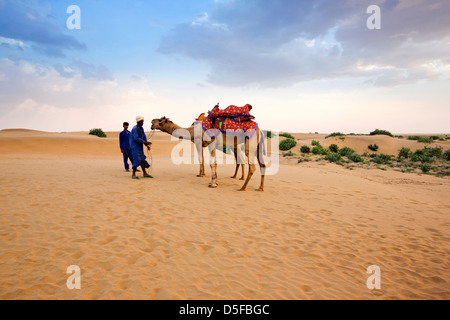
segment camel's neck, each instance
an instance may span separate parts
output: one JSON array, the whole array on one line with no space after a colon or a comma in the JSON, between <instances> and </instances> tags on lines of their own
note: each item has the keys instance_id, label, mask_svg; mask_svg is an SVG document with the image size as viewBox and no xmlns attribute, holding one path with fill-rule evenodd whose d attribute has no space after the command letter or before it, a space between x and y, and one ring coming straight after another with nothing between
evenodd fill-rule
<instances>
[{"instance_id":1,"label":"camel's neck","mask_svg":"<svg viewBox=\"0 0 450 320\"><path fill-rule=\"evenodd\" d=\"M193 127L187 128L183 128L173 123L169 123L163 127L162 131L167 133L171 135L176 138L180 138L188 140L192 140L193 134ZM185 132L187 131L190 133L190 136L186 136ZM184 131L184 135L183 133L182 131Z\"/></svg>"}]
</instances>

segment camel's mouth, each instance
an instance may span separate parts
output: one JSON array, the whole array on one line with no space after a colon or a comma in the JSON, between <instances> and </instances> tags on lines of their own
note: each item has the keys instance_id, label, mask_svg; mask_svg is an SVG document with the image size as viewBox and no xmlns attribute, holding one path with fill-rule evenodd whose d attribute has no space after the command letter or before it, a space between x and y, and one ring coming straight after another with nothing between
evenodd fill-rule
<instances>
[{"instance_id":1,"label":"camel's mouth","mask_svg":"<svg viewBox=\"0 0 450 320\"><path fill-rule=\"evenodd\" d=\"M152 122L151 130L155 130L157 127L154 119Z\"/></svg>"}]
</instances>

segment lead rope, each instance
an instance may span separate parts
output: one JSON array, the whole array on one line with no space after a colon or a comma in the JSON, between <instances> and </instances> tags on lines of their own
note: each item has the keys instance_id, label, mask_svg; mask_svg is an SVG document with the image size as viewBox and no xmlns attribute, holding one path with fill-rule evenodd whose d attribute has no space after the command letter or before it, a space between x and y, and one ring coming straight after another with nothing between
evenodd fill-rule
<instances>
[{"instance_id":1,"label":"lead rope","mask_svg":"<svg viewBox=\"0 0 450 320\"><path fill-rule=\"evenodd\" d=\"M148 149L147 147L147 156L150 160L150 175L153 175L153 161L151 149L152 147L151 145ZM156 130L152 130L150 134L149 133L149 138L148 140L150 143L153 138L155 131Z\"/></svg>"}]
</instances>

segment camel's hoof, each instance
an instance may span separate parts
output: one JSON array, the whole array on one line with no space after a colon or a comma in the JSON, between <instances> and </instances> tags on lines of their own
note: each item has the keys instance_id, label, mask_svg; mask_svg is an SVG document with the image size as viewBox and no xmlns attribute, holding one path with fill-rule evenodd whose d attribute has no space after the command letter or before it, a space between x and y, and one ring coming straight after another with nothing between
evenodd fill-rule
<instances>
[{"instance_id":1,"label":"camel's hoof","mask_svg":"<svg viewBox=\"0 0 450 320\"><path fill-rule=\"evenodd\" d=\"M260 188L255 191L264 192L264 188Z\"/></svg>"},{"instance_id":2,"label":"camel's hoof","mask_svg":"<svg viewBox=\"0 0 450 320\"><path fill-rule=\"evenodd\" d=\"M213 188L213 189L218 187L216 186L218 185L209 184L209 188Z\"/></svg>"},{"instance_id":3,"label":"camel's hoof","mask_svg":"<svg viewBox=\"0 0 450 320\"><path fill-rule=\"evenodd\" d=\"M245 178L241 178L240 181L245 181Z\"/></svg>"},{"instance_id":4,"label":"camel's hoof","mask_svg":"<svg viewBox=\"0 0 450 320\"><path fill-rule=\"evenodd\" d=\"M205 176L206 175L197 175L197 177L201 178Z\"/></svg>"},{"instance_id":5,"label":"camel's hoof","mask_svg":"<svg viewBox=\"0 0 450 320\"><path fill-rule=\"evenodd\" d=\"M231 179L236 179L236 176L232 176Z\"/></svg>"},{"instance_id":6,"label":"camel's hoof","mask_svg":"<svg viewBox=\"0 0 450 320\"><path fill-rule=\"evenodd\" d=\"M244 188L239 189L240 192L245 192L247 190Z\"/></svg>"}]
</instances>

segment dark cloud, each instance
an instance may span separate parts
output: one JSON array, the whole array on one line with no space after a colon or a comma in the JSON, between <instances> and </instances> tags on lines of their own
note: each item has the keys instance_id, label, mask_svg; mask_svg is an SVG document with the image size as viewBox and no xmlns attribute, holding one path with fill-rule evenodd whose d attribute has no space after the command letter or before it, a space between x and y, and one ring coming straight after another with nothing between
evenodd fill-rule
<instances>
[{"instance_id":1,"label":"dark cloud","mask_svg":"<svg viewBox=\"0 0 450 320\"><path fill-rule=\"evenodd\" d=\"M344 0L340 1L324 0L311 1L307 0L248 0L244 1L218 1L210 12L198 16L197 20L177 26L161 40L159 51L166 54L180 54L193 59L209 62L211 69L208 79L211 83L228 86L257 85L272 87L292 85L297 82L319 79L326 79L344 76L373 77L373 85L397 85L419 80L436 78L436 72L418 72L416 76L401 76L433 60L448 61L450 54L448 42L450 38L450 2L446 0L418 0L413 2L405 0ZM382 12L382 30L369 30L366 26L368 7L374 4L380 5ZM392 81L381 81L386 70L397 70L399 74L383 77ZM379 69L373 73L373 66Z\"/></svg>"},{"instance_id":2,"label":"dark cloud","mask_svg":"<svg viewBox=\"0 0 450 320\"><path fill-rule=\"evenodd\" d=\"M51 15L40 8L45 8L49 5L42 1L15 1L5 0L0 2L0 36L34 44L34 49L43 54L53 57L64 57L64 50L86 50L86 46L78 41L75 37L63 34L61 28L54 21Z\"/></svg>"}]
</instances>

